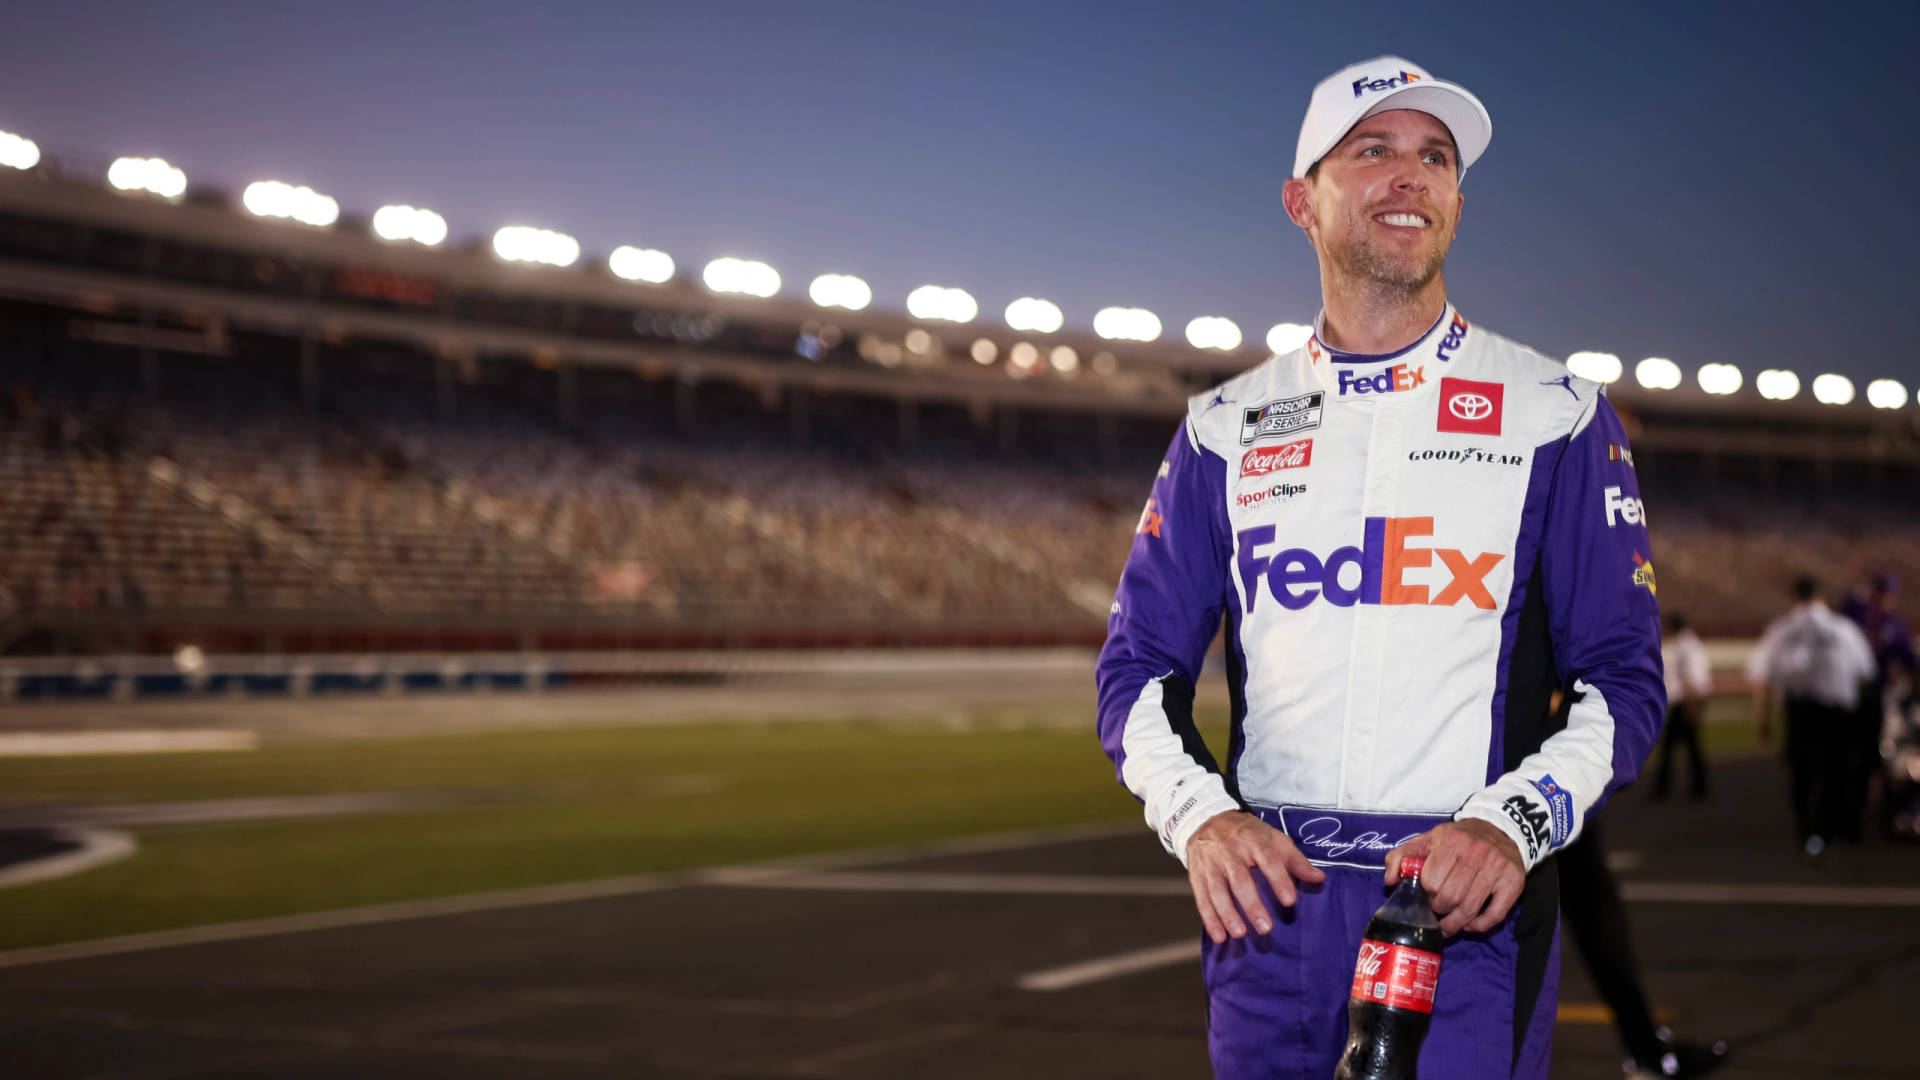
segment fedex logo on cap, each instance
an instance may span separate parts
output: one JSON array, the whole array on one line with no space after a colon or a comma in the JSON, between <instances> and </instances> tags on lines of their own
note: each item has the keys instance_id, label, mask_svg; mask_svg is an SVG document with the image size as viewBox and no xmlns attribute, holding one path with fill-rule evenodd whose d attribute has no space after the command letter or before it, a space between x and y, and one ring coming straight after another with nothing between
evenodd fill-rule
<instances>
[{"instance_id":1,"label":"fedex logo on cap","mask_svg":"<svg viewBox=\"0 0 1920 1080\"><path fill-rule=\"evenodd\" d=\"M1394 365L1370 375L1356 375L1351 371L1343 369L1338 373L1338 386L1340 395L1378 393L1389 393L1409 390L1425 383L1425 366L1415 367L1403 363Z\"/></svg>"},{"instance_id":2,"label":"fedex logo on cap","mask_svg":"<svg viewBox=\"0 0 1920 1080\"><path fill-rule=\"evenodd\" d=\"M1471 557L1459 550L1413 546L1409 540L1434 535L1434 517L1423 517L1369 517L1364 520L1362 547L1343 546L1324 558L1305 548L1290 548L1268 556L1258 551L1275 542L1275 525L1254 526L1237 533L1236 564L1244 589L1247 614L1254 610L1263 579L1268 593L1286 610L1303 610L1322 597L1339 608L1356 604L1454 606L1464 601L1481 610L1494 610L1497 604L1485 580L1505 555L1485 552ZM1407 583L1406 571L1432 568L1436 555L1449 576L1445 583ZM1341 579L1347 566L1357 567L1357 582L1349 584Z\"/></svg>"},{"instance_id":3,"label":"fedex logo on cap","mask_svg":"<svg viewBox=\"0 0 1920 1080\"><path fill-rule=\"evenodd\" d=\"M1352 83L1354 97L1359 98L1365 92L1374 92L1388 90L1417 81L1423 76L1403 70L1384 79L1370 79L1364 75Z\"/></svg>"}]
</instances>

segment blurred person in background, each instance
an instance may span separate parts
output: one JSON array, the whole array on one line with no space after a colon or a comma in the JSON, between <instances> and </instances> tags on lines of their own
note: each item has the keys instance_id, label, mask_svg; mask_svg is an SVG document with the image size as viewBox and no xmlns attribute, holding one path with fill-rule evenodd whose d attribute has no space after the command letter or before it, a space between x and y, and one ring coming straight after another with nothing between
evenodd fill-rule
<instances>
[{"instance_id":1,"label":"blurred person in background","mask_svg":"<svg viewBox=\"0 0 1920 1080\"><path fill-rule=\"evenodd\" d=\"M1463 208L1460 179L1490 142L1491 122L1477 98L1395 56L1352 65L1315 87L1281 200L1318 255L1324 303L1309 341L1191 399L1134 536L1097 668L1101 743L1168 852L1184 862L1206 939L1201 943L1212 1066L1226 1080L1326 1080L1342 1052L1361 933L1407 855L1425 856L1423 879L1448 940L1436 985L1411 989L1434 1003L1417 1070L1425 1080L1546 1077L1558 990L1558 879L1552 859L1648 755L1666 709L1650 548L1626 435L1599 385L1470 323L1448 302L1442 268ZM1193 686L1224 615L1233 713L1224 770L1194 724ZM1564 727L1554 725L1549 698L1563 687L1571 700Z\"/></svg>"},{"instance_id":2,"label":"blurred person in background","mask_svg":"<svg viewBox=\"0 0 1920 1080\"><path fill-rule=\"evenodd\" d=\"M1872 573L1864 593L1856 591L1842 604L1842 613L1861 628L1874 652L1875 674L1871 685L1864 691L1856 724L1847 745L1848 805L1867 807L1871 793L1871 780L1882 761L1882 744L1901 733L1917 661L1910 630L1895 610L1901 585L1898 576L1888 570ZM1888 797L1882 822L1899 810Z\"/></svg>"},{"instance_id":3,"label":"blurred person in background","mask_svg":"<svg viewBox=\"0 0 1920 1080\"><path fill-rule=\"evenodd\" d=\"M1712 689L1710 663L1703 644L1679 612L1668 612L1665 616L1667 635L1662 642L1662 656L1668 705L1665 730L1652 792L1653 799L1664 799L1670 792L1674 757L1682 747L1689 753L1691 766L1691 797L1696 800L1704 799L1708 791L1707 769L1700 742L1700 726L1704 720L1705 705Z\"/></svg>"},{"instance_id":4,"label":"blurred person in background","mask_svg":"<svg viewBox=\"0 0 1920 1080\"><path fill-rule=\"evenodd\" d=\"M1866 637L1852 621L1832 611L1821 597L1818 579L1803 574L1792 582L1793 608L1769 625L1748 661L1747 674L1753 687L1756 724L1761 742L1769 741L1775 702L1784 703L1786 756L1789 772L1790 794L1798 840L1808 856L1819 857L1834 839L1850 830L1857 837L1860 805L1852 801L1848 772L1849 753L1864 687L1876 674L1874 655Z\"/></svg>"}]
</instances>

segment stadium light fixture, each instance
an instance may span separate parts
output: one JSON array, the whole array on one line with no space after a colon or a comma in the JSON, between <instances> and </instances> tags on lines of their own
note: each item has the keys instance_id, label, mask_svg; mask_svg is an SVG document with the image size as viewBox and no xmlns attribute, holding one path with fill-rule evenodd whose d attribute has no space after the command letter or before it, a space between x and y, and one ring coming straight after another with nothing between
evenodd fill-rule
<instances>
[{"instance_id":1,"label":"stadium light fixture","mask_svg":"<svg viewBox=\"0 0 1920 1080\"><path fill-rule=\"evenodd\" d=\"M985 338L975 339L970 348L970 355L979 364L983 366L990 365L997 359L999 350L997 345L992 340Z\"/></svg>"},{"instance_id":2,"label":"stadium light fixture","mask_svg":"<svg viewBox=\"0 0 1920 1080\"><path fill-rule=\"evenodd\" d=\"M722 256L711 261L702 270L702 280L712 292L733 293L765 298L773 296L778 292L781 282L779 274L769 265L761 261Z\"/></svg>"},{"instance_id":3,"label":"stadium light fixture","mask_svg":"<svg viewBox=\"0 0 1920 1080\"><path fill-rule=\"evenodd\" d=\"M1825 373L1815 377L1812 382L1812 393L1816 400L1824 404L1833 405L1845 405L1853 402L1855 391L1852 381L1845 376L1834 373Z\"/></svg>"},{"instance_id":4,"label":"stadium light fixture","mask_svg":"<svg viewBox=\"0 0 1920 1080\"><path fill-rule=\"evenodd\" d=\"M163 198L176 199L185 193L187 182L184 172L160 158L121 157L115 160L109 168L107 176L110 185L119 191L144 191Z\"/></svg>"},{"instance_id":5,"label":"stadium light fixture","mask_svg":"<svg viewBox=\"0 0 1920 1080\"><path fill-rule=\"evenodd\" d=\"M1617 355L1603 352L1582 351L1571 354L1566 361L1567 369L1579 377L1609 384L1619 380L1623 373L1623 364Z\"/></svg>"},{"instance_id":6,"label":"stadium light fixture","mask_svg":"<svg viewBox=\"0 0 1920 1080\"><path fill-rule=\"evenodd\" d=\"M1038 348L1031 343L1022 341L1015 344L1009 352L1009 361L1011 366L1023 372L1030 371L1040 363L1040 354Z\"/></svg>"},{"instance_id":7,"label":"stadium light fixture","mask_svg":"<svg viewBox=\"0 0 1920 1080\"><path fill-rule=\"evenodd\" d=\"M978 304L971 295L962 289L928 284L915 289L907 297L908 311L916 318L968 323L978 315Z\"/></svg>"},{"instance_id":8,"label":"stadium light fixture","mask_svg":"<svg viewBox=\"0 0 1920 1080\"><path fill-rule=\"evenodd\" d=\"M339 209L336 200L303 185L297 187L274 179L250 183L243 193L243 204L247 210L258 216L290 219L313 227L328 227L338 219Z\"/></svg>"},{"instance_id":9,"label":"stadium light fixture","mask_svg":"<svg viewBox=\"0 0 1920 1080\"><path fill-rule=\"evenodd\" d=\"M437 246L447 238L448 230L444 217L430 210L406 205L386 205L376 211L371 222L375 234L388 241L412 241L425 246Z\"/></svg>"},{"instance_id":10,"label":"stadium light fixture","mask_svg":"<svg viewBox=\"0 0 1920 1080\"><path fill-rule=\"evenodd\" d=\"M1126 340L1146 342L1156 341L1162 331L1162 324L1156 315L1149 310L1137 308L1107 307L1097 312L1093 321L1094 330L1100 337L1111 340Z\"/></svg>"},{"instance_id":11,"label":"stadium light fixture","mask_svg":"<svg viewBox=\"0 0 1920 1080\"><path fill-rule=\"evenodd\" d=\"M1046 300L1032 297L1022 297L1009 304L1005 311L1005 319L1008 326L1016 331L1042 333L1053 333L1059 331L1064 324L1063 314L1058 306Z\"/></svg>"},{"instance_id":12,"label":"stadium light fixture","mask_svg":"<svg viewBox=\"0 0 1920 1080\"><path fill-rule=\"evenodd\" d=\"M1910 399L1905 385L1895 380L1883 378L1874 380L1867 385L1867 401L1874 407L1884 409L1899 409L1905 407Z\"/></svg>"},{"instance_id":13,"label":"stadium light fixture","mask_svg":"<svg viewBox=\"0 0 1920 1080\"><path fill-rule=\"evenodd\" d=\"M856 276L840 274L822 274L813 280L809 288L809 295L815 304L825 307L830 306L858 311L867 308L872 300L872 290L864 280Z\"/></svg>"},{"instance_id":14,"label":"stadium light fixture","mask_svg":"<svg viewBox=\"0 0 1920 1080\"><path fill-rule=\"evenodd\" d=\"M1271 327L1265 336L1265 342L1269 350L1276 354L1285 354L1302 346L1313 334L1313 326L1287 322L1283 322Z\"/></svg>"},{"instance_id":15,"label":"stadium light fixture","mask_svg":"<svg viewBox=\"0 0 1920 1080\"><path fill-rule=\"evenodd\" d=\"M663 251L621 245L610 254L608 262L610 271L624 280L661 284L671 280L676 268L672 257Z\"/></svg>"},{"instance_id":16,"label":"stadium light fixture","mask_svg":"<svg viewBox=\"0 0 1920 1080\"><path fill-rule=\"evenodd\" d=\"M1232 320L1217 316L1200 316L1187 323L1186 334L1188 342L1195 348L1231 351L1238 348L1243 340L1240 329Z\"/></svg>"},{"instance_id":17,"label":"stadium light fixture","mask_svg":"<svg viewBox=\"0 0 1920 1080\"><path fill-rule=\"evenodd\" d=\"M580 245L573 237L553 230L527 226L505 226L496 231L493 240L493 250L502 260L566 267L571 266L580 256Z\"/></svg>"},{"instance_id":18,"label":"stadium light fixture","mask_svg":"<svg viewBox=\"0 0 1920 1080\"><path fill-rule=\"evenodd\" d=\"M1793 371L1778 369L1768 369L1760 372L1755 378L1755 387L1761 396L1769 400L1789 400L1797 396L1801 388L1800 380Z\"/></svg>"},{"instance_id":19,"label":"stadium light fixture","mask_svg":"<svg viewBox=\"0 0 1920 1080\"><path fill-rule=\"evenodd\" d=\"M1060 345L1051 350L1048 357L1050 366L1057 372L1064 375L1070 375L1076 373L1079 368L1079 358L1077 352L1068 345Z\"/></svg>"},{"instance_id":20,"label":"stadium light fixture","mask_svg":"<svg viewBox=\"0 0 1920 1080\"><path fill-rule=\"evenodd\" d=\"M1683 380L1679 366L1669 359L1660 357L1650 357L1642 360L1635 366L1635 379L1642 387L1653 390L1670 390L1679 387Z\"/></svg>"},{"instance_id":21,"label":"stadium light fixture","mask_svg":"<svg viewBox=\"0 0 1920 1080\"><path fill-rule=\"evenodd\" d=\"M1737 366L1729 363L1711 363L1702 366L1696 374L1696 378L1700 386L1706 393L1723 396L1733 394L1739 390L1743 382L1743 378Z\"/></svg>"},{"instance_id":22,"label":"stadium light fixture","mask_svg":"<svg viewBox=\"0 0 1920 1080\"><path fill-rule=\"evenodd\" d=\"M1091 366L1095 373L1103 377L1113 375L1117 369L1117 361L1111 352L1102 351L1096 353L1092 359Z\"/></svg>"},{"instance_id":23,"label":"stadium light fixture","mask_svg":"<svg viewBox=\"0 0 1920 1080\"><path fill-rule=\"evenodd\" d=\"M19 170L28 170L36 166L41 159L41 152L34 141L23 136L0 130L0 165Z\"/></svg>"}]
</instances>

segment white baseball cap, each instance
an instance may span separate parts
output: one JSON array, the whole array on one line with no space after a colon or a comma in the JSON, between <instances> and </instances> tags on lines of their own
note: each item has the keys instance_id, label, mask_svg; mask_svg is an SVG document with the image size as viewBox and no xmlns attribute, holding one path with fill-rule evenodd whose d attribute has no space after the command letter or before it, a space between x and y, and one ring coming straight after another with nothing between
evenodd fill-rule
<instances>
[{"instance_id":1,"label":"white baseball cap","mask_svg":"<svg viewBox=\"0 0 1920 1080\"><path fill-rule=\"evenodd\" d=\"M1299 134L1293 177L1304 178L1308 170L1338 144L1360 120L1383 111L1405 109L1429 113L1448 128L1460 153L1460 176L1485 151L1491 140L1491 121L1486 109L1474 95L1457 84L1433 79L1427 72L1401 57L1385 56L1348 66L1316 85Z\"/></svg>"}]
</instances>

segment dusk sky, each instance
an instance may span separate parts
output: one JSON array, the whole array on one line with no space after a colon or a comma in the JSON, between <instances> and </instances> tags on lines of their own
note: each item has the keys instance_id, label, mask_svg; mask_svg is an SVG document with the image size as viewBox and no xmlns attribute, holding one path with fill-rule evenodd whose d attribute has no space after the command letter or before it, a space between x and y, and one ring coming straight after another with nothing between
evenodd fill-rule
<instances>
[{"instance_id":1,"label":"dusk sky","mask_svg":"<svg viewBox=\"0 0 1920 1080\"><path fill-rule=\"evenodd\" d=\"M0 31L0 125L77 164L131 153L166 156L196 184L238 189L264 177L309 184L363 217L386 201L434 207L462 238L514 222L564 229L600 256L623 242L665 249L688 271L723 253L770 261L796 297L817 272L858 273L874 286L877 306L900 309L910 288L930 282L969 289L990 321L1021 294L1053 299L1079 327L1109 303L1152 308L1175 338L1193 315L1228 315L1255 341L1276 321L1308 321L1320 303L1313 253L1279 206L1303 110L1314 82L1349 62L1394 52L1476 92L1493 116L1493 144L1466 179L1463 227L1448 265L1449 292L1469 318L1558 357L1578 349L1673 357L1689 372L1709 361L1875 376L1920 377L1920 212L1908 205L1920 180L1920 111L1912 60L1920 43L1920 5L1536 5L860 4L84 3L19 5Z\"/></svg>"}]
</instances>

